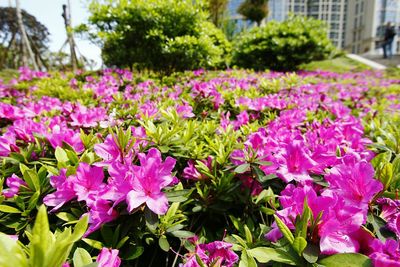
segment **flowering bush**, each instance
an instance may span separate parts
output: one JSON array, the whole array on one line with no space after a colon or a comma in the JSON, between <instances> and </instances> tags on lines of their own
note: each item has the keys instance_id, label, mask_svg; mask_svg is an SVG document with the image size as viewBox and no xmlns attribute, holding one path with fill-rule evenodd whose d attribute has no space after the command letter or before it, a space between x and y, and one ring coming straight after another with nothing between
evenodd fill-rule
<instances>
[{"instance_id":1,"label":"flowering bush","mask_svg":"<svg viewBox=\"0 0 400 267\"><path fill-rule=\"evenodd\" d=\"M242 71L208 72L200 70L160 79L144 80L125 70L105 70L97 74L79 73L50 74L21 69L19 78L8 83L0 82L1 103L0 170L0 266L164 266L268 266L276 264L306 266L399 266L400 208L398 193L400 186L400 116L399 80L386 78L382 73L368 71L360 73L300 72L296 74L246 72Z\"/></svg>"}]
</instances>

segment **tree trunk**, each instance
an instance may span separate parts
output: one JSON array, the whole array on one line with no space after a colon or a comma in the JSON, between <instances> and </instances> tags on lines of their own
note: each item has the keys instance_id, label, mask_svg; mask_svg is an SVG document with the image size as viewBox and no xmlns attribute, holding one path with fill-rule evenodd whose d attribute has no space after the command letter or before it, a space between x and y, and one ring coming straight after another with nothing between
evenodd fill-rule
<instances>
[{"instance_id":1,"label":"tree trunk","mask_svg":"<svg viewBox=\"0 0 400 267\"><path fill-rule=\"evenodd\" d=\"M23 24L22 15L20 7L19 0L15 0L16 6L17 15L18 23L21 34L22 40L23 60L23 64L27 66L26 52L24 51L27 51L32 62L33 66L33 68L37 71L39 70L36 61L26 34L25 28Z\"/></svg>"},{"instance_id":2,"label":"tree trunk","mask_svg":"<svg viewBox=\"0 0 400 267\"><path fill-rule=\"evenodd\" d=\"M65 26L67 34L67 38L70 48L70 53L72 70L75 72L77 69L77 58L75 48L75 44L72 32L70 31L71 25L70 4L70 0L68 0L67 5L63 5L63 17L65 22Z\"/></svg>"}]
</instances>

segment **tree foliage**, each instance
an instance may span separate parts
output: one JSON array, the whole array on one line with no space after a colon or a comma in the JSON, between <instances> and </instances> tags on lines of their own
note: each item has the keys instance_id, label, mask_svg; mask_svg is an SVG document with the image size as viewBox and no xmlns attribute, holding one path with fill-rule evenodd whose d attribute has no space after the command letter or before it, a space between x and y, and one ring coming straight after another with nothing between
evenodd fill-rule
<instances>
[{"instance_id":1,"label":"tree foliage","mask_svg":"<svg viewBox=\"0 0 400 267\"><path fill-rule=\"evenodd\" d=\"M225 57L229 51L229 44L222 32L211 23L207 21L208 15L203 5L188 0L184 1L170 0L151 0L121 1L117 2L109 1L93 1L90 6L91 15L89 19L89 23L91 36L96 36L102 47L102 58L107 66L132 67L139 69L150 69L169 72L179 70L216 67L224 65Z\"/></svg>"},{"instance_id":2,"label":"tree foliage","mask_svg":"<svg viewBox=\"0 0 400 267\"><path fill-rule=\"evenodd\" d=\"M208 7L210 14L211 21L218 27L221 27L222 25L224 16L226 11L227 5L229 1L227 0L208 0Z\"/></svg>"},{"instance_id":3,"label":"tree foliage","mask_svg":"<svg viewBox=\"0 0 400 267\"><path fill-rule=\"evenodd\" d=\"M16 13L16 9L11 7L0 7L0 68L15 68L21 65L22 59L21 57L22 53L22 37L18 27L18 23ZM48 51L49 33L48 29L33 16L24 10L22 10L22 18L28 38L32 46L33 51L36 57L42 57L44 52Z\"/></svg>"},{"instance_id":4,"label":"tree foliage","mask_svg":"<svg viewBox=\"0 0 400 267\"><path fill-rule=\"evenodd\" d=\"M274 21L269 22L266 26L253 28L249 31L242 34L236 39L233 57L233 64L241 67L261 70L265 69L282 70L296 70L300 64L307 63L316 60L321 60L327 58L334 49L333 45L327 36L326 25L321 21L310 18L290 16L289 19L281 23Z\"/></svg>"},{"instance_id":5,"label":"tree foliage","mask_svg":"<svg viewBox=\"0 0 400 267\"><path fill-rule=\"evenodd\" d=\"M237 11L247 19L260 25L262 20L268 15L268 0L244 0L246 1L242 2Z\"/></svg>"}]
</instances>

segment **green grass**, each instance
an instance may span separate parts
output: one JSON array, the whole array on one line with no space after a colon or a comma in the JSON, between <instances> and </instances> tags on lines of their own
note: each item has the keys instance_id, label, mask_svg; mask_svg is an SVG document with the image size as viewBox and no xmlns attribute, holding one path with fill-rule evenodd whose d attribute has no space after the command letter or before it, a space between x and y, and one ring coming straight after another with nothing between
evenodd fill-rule
<instances>
[{"instance_id":1,"label":"green grass","mask_svg":"<svg viewBox=\"0 0 400 267\"><path fill-rule=\"evenodd\" d=\"M0 79L4 81L3 82L7 83L14 78L17 78L18 76L18 72L17 70L9 69L3 69L5 70L0 70Z\"/></svg>"},{"instance_id":2,"label":"green grass","mask_svg":"<svg viewBox=\"0 0 400 267\"><path fill-rule=\"evenodd\" d=\"M370 69L369 67L363 64L351 59L344 56L342 56L332 59L331 59L320 61L315 61L301 66L299 69L312 71L317 70L330 71L340 73L348 72L361 71Z\"/></svg>"}]
</instances>

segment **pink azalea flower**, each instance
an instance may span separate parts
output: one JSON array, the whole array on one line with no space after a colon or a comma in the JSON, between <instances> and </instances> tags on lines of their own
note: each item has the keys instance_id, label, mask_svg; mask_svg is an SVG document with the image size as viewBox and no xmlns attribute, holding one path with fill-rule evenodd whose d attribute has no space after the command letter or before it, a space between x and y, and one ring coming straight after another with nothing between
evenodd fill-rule
<instances>
[{"instance_id":1,"label":"pink azalea flower","mask_svg":"<svg viewBox=\"0 0 400 267\"><path fill-rule=\"evenodd\" d=\"M13 130L17 139L20 139L26 142L34 142L34 134L37 134L45 136L47 133L47 128L44 124L40 123L38 123L30 119L22 119L14 121L13 125L8 129Z\"/></svg>"},{"instance_id":2,"label":"pink azalea flower","mask_svg":"<svg viewBox=\"0 0 400 267\"><path fill-rule=\"evenodd\" d=\"M372 242L371 247L373 248L374 252L368 256L371 258L371 259L374 266L379 267L400 267L400 243L392 239L387 239L385 243L381 243L383 242L377 239L376 239Z\"/></svg>"},{"instance_id":3,"label":"pink azalea flower","mask_svg":"<svg viewBox=\"0 0 400 267\"><path fill-rule=\"evenodd\" d=\"M90 127L96 127L100 121L104 121L107 117L105 109L101 107L97 108L90 108L90 109L84 106L77 104L76 108L72 114L70 115L71 121L72 119L71 125L73 126Z\"/></svg>"},{"instance_id":4,"label":"pink azalea flower","mask_svg":"<svg viewBox=\"0 0 400 267\"><path fill-rule=\"evenodd\" d=\"M377 200L377 203L381 205L382 207L382 211L380 215L387 223L387 228L395 233L398 238L400 238L400 200L392 200L388 198L381 198Z\"/></svg>"},{"instance_id":5,"label":"pink azalea flower","mask_svg":"<svg viewBox=\"0 0 400 267\"><path fill-rule=\"evenodd\" d=\"M8 188L3 190L2 194L7 198L12 198L16 195L17 195L21 186L25 186L26 187L28 186L25 181L18 177L17 175L13 174L12 175L12 176L7 178L6 180L6 184L8 187Z\"/></svg>"},{"instance_id":6,"label":"pink azalea flower","mask_svg":"<svg viewBox=\"0 0 400 267\"><path fill-rule=\"evenodd\" d=\"M305 151L303 142L298 141L293 141L286 145L284 153L280 159L281 161L280 166L276 173L280 178L286 182L289 182L293 180L300 182L309 181L313 180L312 179L307 171L315 166L316 162L312 160L309 154Z\"/></svg>"},{"instance_id":7,"label":"pink azalea flower","mask_svg":"<svg viewBox=\"0 0 400 267\"><path fill-rule=\"evenodd\" d=\"M374 196L383 189L383 185L378 180L374 179L374 170L371 164L364 161L353 164L343 164L333 167L325 177L325 179L330 183L330 189L334 191L345 199L347 203L365 209Z\"/></svg>"},{"instance_id":8,"label":"pink azalea flower","mask_svg":"<svg viewBox=\"0 0 400 267\"><path fill-rule=\"evenodd\" d=\"M176 108L177 113L183 118L191 118L195 116L195 114L193 112L193 108L188 103L184 101L183 104L184 105L177 105Z\"/></svg>"},{"instance_id":9,"label":"pink azalea flower","mask_svg":"<svg viewBox=\"0 0 400 267\"><path fill-rule=\"evenodd\" d=\"M75 151L79 153L83 151L84 147L80 137L80 133L67 128L66 126L62 128L58 125L55 125L52 129L51 133L47 134L47 138L54 149L57 147L62 147L64 142L68 144L73 147Z\"/></svg>"},{"instance_id":10,"label":"pink azalea flower","mask_svg":"<svg viewBox=\"0 0 400 267\"><path fill-rule=\"evenodd\" d=\"M16 151L18 151L18 147L17 147L15 142L16 142L15 134L11 132L7 132L2 136L0 136L0 157L7 157L13 150Z\"/></svg>"},{"instance_id":11,"label":"pink azalea flower","mask_svg":"<svg viewBox=\"0 0 400 267\"><path fill-rule=\"evenodd\" d=\"M109 134L104 141L104 143L94 145L94 150L97 155L103 159L103 161L101 162L96 163L97 166L106 166L115 162L116 161L123 163L125 162L125 157L129 158L128 162L131 161L132 155L132 153L127 154L129 155L124 155L123 153L111 134Z\"/></svg>"},{"instance_id":12,"label":"pink azalea flower","mask_svg":"<svg viewBox=\"0 0 400 267\"><path fill-rule=\"evenodd\" d=\"M103 183L104 175L103 168L94 166L92 167L86 163L82 162L78 166L75 178L73 184L73 188L79 201L85 201L88 203L92 202L99 191L101 191L105 189L106 184Z\"/></svg>"},{"instance_id":13,"label":"pink azalea flower","mask_svg":"<svg viewBox=\"0 0 400 267\"><path fill-rule=\"evenodd\" d=\"M200 180L205 178L205 176L198 171L195 166L195 161L193 160L189 160L188 163L188 165L183 171L182 177L186 179L196 180ZM212 168L212 157L210 156L206 159L200 161L203 163L210 169Z\"/></svg>"},{"instance_id":14,"label":"pink azalea flower","mask_svg":"<svg viewBox=\"0 0 400 267\"><path fill-rule=\"evenodd\" d=\"M197 244L194 253L189 253L186 262L181 267L200 267L196 259L196 255L201 259L206 266L208 266L212 263L214 263L213 267L214 266L232 267L239 259L238 255L231 250L232 244L226 242L220 241L216 241L206 244Z\"/></svg>"},{"instance_id":15,"label":"pink azalea flower","mask_svg":"<svg viewBox=\"0 0 400 267\"><path fill-rule=\"evenodd\" d=\"M360 246L356 238L351 235L356 232L357 232L365 221L364 212L360 208L353 206L345 206L345 203L339 199L334 207L330 209L326 215L326 219L319 226L320 246L321 254L349 253L358 252Z\"/></svg>"},{"instance_id":16,"label":"pink azalea flower","mask_svg":"<svg viewBox=\"0 0 400 267\"><path fill-rule=\"evenodd\" d=\"M97 263L98 261L98 267L119 267L121 263L121 259L118 257L119 251L116 249L102 248L96 260Z\"/></svg>"},{"instance_id":17,"label":"pink azalea flower","mask_svg":"<svg viewBox=\"0 0 400 267\"><path fill-rule=\"evenodd\" d=\"M237 118L235 122L234 123L234 127L235 129L239 129L242 125L245 125L249 123L249 115L246 110L244 111L242 111L239 115L238 113Z\"/></svg>"},{"instance_id":18,"label":"pink azalea flower","mask_svg":"<svg viewBox=\"0 0 400 267\"><path fill-rule=\"evenodd\" d=\"M56 176L50 176L50 185L57 190L53 193L49 194L44 197L43 202L46 206L53 207L52 212L57 210L66 203L70 201L75 198L76 198L76 194L73 188L74 180L73 176L71 177L66 177L66 169L60 169L60 175Z\"/></svg>"},{"instance_id":19,"label":"pink azalea flower","mask_svg":"<svg viewBox=\"0 0 400 267\"><path fill-rule=\"evenodd\" d=\"M162 161L161 154L157 149L153 148L148 151L147 156L143 153L138 154L141 166L133 166L134 175L130 181L132 190L130 190L126 197L126 201L128 205L128 211L130 212L134 209L145 203L149 208L151 210L157 214L165 214L168 209L168 200L165 194L161 190L173 182L174 178L171 174L171 172L175 165L176 160L170 157L166 158L164 164Z\"/></svg>"},{"instance_id":20,"label":"pink azalea flower","mask_svg":"<svg viewBox=\"0 0 400 267\"><path fill-rule=\"evenodd\" d=\"M104 224L108 222L110 222L114 220L118 217L118 215L117 211L112 208L109 201L99 198L94 201L91 201L88 205L90 209L89 212L89 227L86 233L85 232L85 236L87 236L91 233L97 230Z\"/></svg>"}]
</instances>

